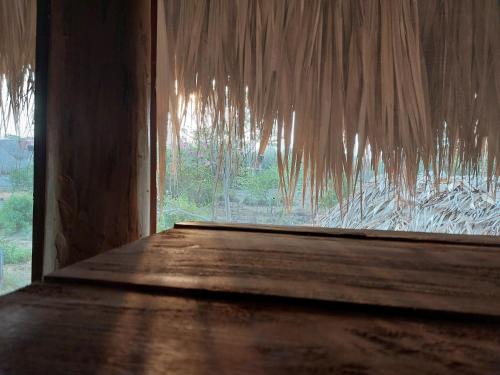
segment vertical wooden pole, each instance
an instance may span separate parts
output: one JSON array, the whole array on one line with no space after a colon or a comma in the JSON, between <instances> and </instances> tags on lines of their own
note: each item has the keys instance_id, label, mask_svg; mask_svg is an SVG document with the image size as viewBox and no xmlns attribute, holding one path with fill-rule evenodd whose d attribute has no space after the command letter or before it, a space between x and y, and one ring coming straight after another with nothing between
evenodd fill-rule
<instances>
[{"instance_id":1,"label":"vertical wooden pole","mask_svg":"<svg viewBox=\"0 0 500 375\"><path fill-rule=\"evenodd\" d=\"M150 129L150 204L150 233L156 233L157 229L157 143L157 106L156 83L157 59L157 42L158 20L158 0L151 0L151 92Z\"/></svg>"},{"instance_id":2,"label":"vertical wooden pole","mask_svg":"<svg viewBox=\"0 0 500 375\"><path fill-rule=\"evenodd\" d=\"M47 129L48 164L47 175L47 218L45 238L44 272L81 260L149 234L150 224L150 177L149 122L151 83L151 1L141 0L89 0L81 1L51 0L50 50L48 76Z\"/></svg>"},{"instance_id":3,"label":"vertical wooden pole","mask_svg":"<svg viewBox=\"0 0 500 375\"><path fill-rule=\"evenodd\" d=\"M50 17L50 0L37 0L36 53L35 82L35 113L34 142L34 189L32 255L32 281L40 281L43 275L45 230L46 180L46 143L47 109L48 61L49 49L50 27L49 23Z\"/></svg>"}]
</instances>

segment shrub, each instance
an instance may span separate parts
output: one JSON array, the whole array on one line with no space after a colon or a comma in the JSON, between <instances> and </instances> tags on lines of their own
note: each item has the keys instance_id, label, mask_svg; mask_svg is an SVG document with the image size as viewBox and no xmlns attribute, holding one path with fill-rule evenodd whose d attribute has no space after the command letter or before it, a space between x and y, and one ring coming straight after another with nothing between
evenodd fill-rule
<instances>
[{"instance_id":1,"label":"shrub","mask_svg":"<svg viewBox=\"0 0 500 375\"><path fill-rule=\"evenodd\" d=\"M5 239L0 239L0 251L2 251L4 256L4 264L14 264L25 263L31 259L31 248L19 247L12 242Z\"/></svg>"},{"instance_id":2,"label":"shrub","mask_svg":"<svg viewBox=\"0 0 500 375\"><path fill-rule=\"evenodd\" d=\"M0 210L0 226L5 234L13 234L21 230L32 228L32 214L33 198L31 194L27 193L14 193L6 200Z\"/></svg>"},{"instance_id":3,"label":"shrub","mask_svg":"<svg viewBox=\"0 0 500 375\"><path fill-rule=\"evenodd\" d=\"M249 173L245 176L238 179L239 187L242 190L247 191L249 195L245 201L246 204L253 205L265 205L274 204L282 198L279 191L279 176L277 168L268 168L261 171L259 171L253 174Z\"/></svg>"},{"instance_id":4,"label":"shrub","mask_svg":"<svg viewBox=\"0 0 500 375\"><path fill-rule=\"evenodd\" d=\"M177 222L198 220L208 220L207 213L208 215L208 208L204 207L200 207L192 200L184 195L176 197L168 196L165 198L164 209L158 221L158 229L162 230L170 228Z\"/></svg>"},{"instance_id":5,"label":"shrub","mask_svg":"<svg viewBox=\"0 0 500 375\"><path fill-rule=\"evenodd\" d=\"M12 188L13 192L22 191L31 191L33 188L33 177L34 179L33 170L33 164L26 167L13 169L9 174L9 178Z\"/></svg>"}]
</instances>

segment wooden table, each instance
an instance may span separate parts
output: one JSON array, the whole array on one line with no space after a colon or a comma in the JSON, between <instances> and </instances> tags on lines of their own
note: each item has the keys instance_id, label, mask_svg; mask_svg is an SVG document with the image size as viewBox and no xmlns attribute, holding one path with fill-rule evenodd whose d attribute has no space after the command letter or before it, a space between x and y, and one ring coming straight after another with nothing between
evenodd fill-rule
<instances>
[{"instance_id":1,"label":"wooden table","mask_svg":"<svg viewBox=\"0 0 500 375\"><path fill-rule=\"evenodd\" d=\"M178 225L172 230L152 236L58 271L47 277L43 284L34 285L0 299L0 373L15 374L208 374L212 373L279 374L301 373L370 374L500 374L500 241L494 237L462 237L369 231L316 230L311 228L223 225L192 223Z\"/></svg>"}]
</instances>

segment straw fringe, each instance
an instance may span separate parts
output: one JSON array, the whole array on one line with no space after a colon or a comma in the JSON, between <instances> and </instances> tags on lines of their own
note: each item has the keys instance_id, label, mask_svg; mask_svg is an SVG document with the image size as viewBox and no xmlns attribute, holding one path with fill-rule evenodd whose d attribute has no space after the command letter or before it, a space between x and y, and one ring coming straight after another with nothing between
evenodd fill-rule
<instances>
[{"instance_id":1,"label":"straw fringe","mask_svg":"<svg viewBox=\"0 0 500 375\"><path fill-rule=\"evenodd\" d=\"M0 94L0 119L6 127L8 117L13 114L17 134L20 134L19 123L19 114L22 108L26 108L33 92L36 31L36 0L0 0L0 87L5 84L7 89L7 99ZM6 103L1 102L6 99Z\"/></svg>"},{"instance_id":2,"label":"straw fringe","mask_svg":"<svg viewBox=\"0 0 500 375\"><path fill-rule=\"evenodd\" d=\"M163 0L159 4L158 47L158 103L159 185L165 184L167 128L171 133L173 155L177 155L181 129L186 115L188 98L195 96L197 117L211 121L215 136L228 147L244 141L248 124L253 139L259 139L262 154L273 134L277 136L281 189L289 205L293 200L301 168L315 205L323 190L331 184L342 203L345 181L349 192L355 187L367 159L375 172L382 161L388 180L394 185L414 189L420 164L437 180L457 173L474 175L486 171L489 185L500 176L500 5L494 0ZM0 0L0 79L6 83L9 103L1 103L3 123L12 114L18 125L20 110L26 105L32 86L34 72L36 0Z\"/></svg>"},{"instance_id":3,"label":"straw fringe","mask_svg":"<svg viewBox=\"0 0 500 375\"><path fill-rule=\"evenodd\" d=\"M500 138L500 8L496 0L286 0L165 0L164 37L158 41L168 57L162 67L168 76L159 100L171 105L168 111L172 120L168 123L166 112L160 114L163 127L171 126L175 139L179 139L182 112L188 98L194 94L200 114L211 118L214 131L220 134L235 134L241 142L244 138L245 111L250 111L250 131L260 140L260 154L264 151L273 133L277 135L281 188L289 204L293 199L300 168L316 203L323 190L331 183L341 201L345 182L351 192L358 181L362 165L367 158L375 171L382 160L389 183L414 190L420 164L429 175L432 170L437 182L443 175L479 173L485 161L489 183L499 176Z\"/></svg>"},{"instance_id":4,"label":"straw fringe","mask_svg":"<svg viewBox=\"0 0 500 375\"><path fill-rule=\"evenodd\" d=\"M244 141L248 118L252 138L259 140L262 154L273 134L277 136L281 189L289 205L293 200L301 168L315 205L322 191L331 184L342 202L344 180L351 192L359 180L361 167L368 161L376 172L381 161L388 179L393 185L414 189L420 164L437 180L457 173L473 175L486 171L489 187L500 175L500 7L496 0L161 0L159 4L158 48L158 98L159 182L161 187L165 184L167 128L173 141L172 154L177 155L181 129L186 116L188 98L195 97L197 118L211 122L215 137L228 147ZM18 124L20 109L26 105L34 76L36 0L0 0L0 79L5 82L8 92L7 103L1 103L2 121L12 114Z\"/></svg>"}]
</instances>

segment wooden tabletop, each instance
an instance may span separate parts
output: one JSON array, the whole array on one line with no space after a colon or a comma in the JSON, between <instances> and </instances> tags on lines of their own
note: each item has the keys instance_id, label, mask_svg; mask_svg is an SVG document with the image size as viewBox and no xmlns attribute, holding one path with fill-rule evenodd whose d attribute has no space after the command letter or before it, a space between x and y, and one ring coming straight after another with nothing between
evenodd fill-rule
<instances>
[{"instance_id":1,"label":"wooden tabletop","mask_svg":"<svg viewBox=\"0 0 500 375\"><path fill-rule=\"evenodd\" d=\"M438 233L430 233L402 231L333 228L306 226L288 226L257 224L245 224L213 222L200 222L193 221L189 222L181 222L174 225L175 229L191 229L226 230L242 232L247 232L291 234L300 234L310 236L332 237L341 238L391 240L414 242L449 243L453 244L474 245L500 247L500 237L491 235L465 235Z\"/></svg>"},{"instance_id":2,"label":"wooden tabletop","mask_svg":"<svg viewBox=\"0 0 500 375\"><path fill-rule=\"evenodd\" d=\"M500 248L491 237L486 244L471 238L456 244L452 238L428 235L406 238L382 233L318 231L308 228L239 227L232 225L180 224L175 229L152 236L58 271L46 278L46 282L29 287L0 299L0 374L303 374L500 374Z\"/></svg>"},{"instance_id":3,"label":"wooden tabletop","mask_svg":"<svg viewBox=\"0 0 500 375\"><path fill-rule=\"evenodd\" d=\"M187 298L86 286L58 284L46 284L42 286L34 286L0 299L0 374L104 374L108 375L139 374L345 374L385 375L462 374L495 375L500 371L500 326L494 323L420 319L380 314L370 314L264 302L256 300L235 302L213 299Z\"/></svg>"},{"instance_id":4,"label":"wooden tabletop","mask_svg":"<svg viewBox=\"0 0 500 375\"><path fill-rule=\"evenodd\" d=\"M419 310L492 316L500 316L500 246L443 242L440 236L425 235L426 239L409 241L404 239L372 237L346 238L315 231L313 235L298 231L287 233L269 230L234 230L224 226L198 226L181 225L173 229L102 254L53 273L46 280L91 280L108 283L185 292L208 292L268 296L306 300Z\"/></svg>"}]
</instances>

